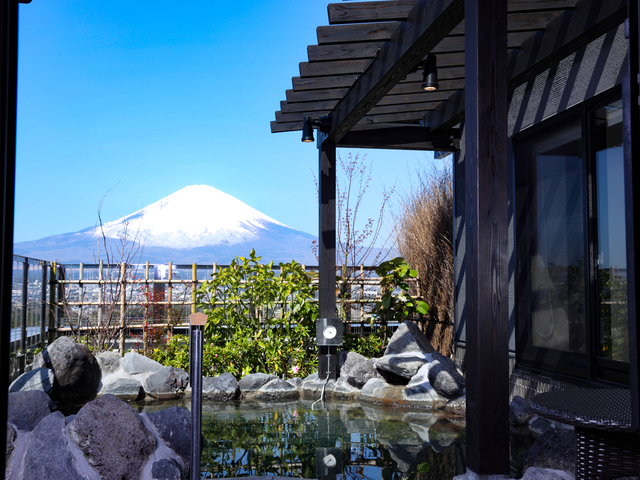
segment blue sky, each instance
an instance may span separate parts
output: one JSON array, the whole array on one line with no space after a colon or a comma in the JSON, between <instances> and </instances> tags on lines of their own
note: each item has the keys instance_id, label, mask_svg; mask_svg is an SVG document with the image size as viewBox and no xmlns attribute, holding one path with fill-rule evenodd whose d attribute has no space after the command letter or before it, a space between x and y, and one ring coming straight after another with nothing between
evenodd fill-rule
<instances>
[{"instance_id":1,"label":"blue sky","mask_svg":"<svg viewBox=\"0 0 640 480\"><path fill-rule=\"evenodd\" d=\"M93 226L101 197L114 187L102 206L102 219L109 222L150 204L186 186L206 183L234 196L279 221L312 234L317 234L317 203L312 173L317 170L317 148L300 142L300 132L270 134L270 123L294 76L299 76L298 63L307 59L306 46L316 43L315 28L327 24L326 1L228 2L197 0L181 3L163 1L34 0L20 8L15 242L25 241ZM365 154L374 161L373 180L362 216L377 216L379 193L395 183L399 193L407 190L417 168L428 163L431 153L371 150ZM204 216L216 208L212 205L197 205Z\"/></svg>"}]
</instances>

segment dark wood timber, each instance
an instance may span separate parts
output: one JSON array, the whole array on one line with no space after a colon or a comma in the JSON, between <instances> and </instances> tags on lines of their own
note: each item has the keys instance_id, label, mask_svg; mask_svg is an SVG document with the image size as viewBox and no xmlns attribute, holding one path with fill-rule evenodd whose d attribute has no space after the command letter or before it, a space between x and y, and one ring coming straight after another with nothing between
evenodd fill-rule
<instances>
[{"instance_id":1,"label":"dark wood timber","mask_svg":"<svg viewBox=\"0 0 640 480\"><path fill-rule=\"evenodd\" d=\"M10 345L12 277L15 175L16 117L18 37L18 3L13 1L1 1L0 6L0 146L3 158L0 180L2 187L0 208L1 218L0 227L2 231L0 255L0 316L4 321L0 322L0 402L0 425L6 425L7 417L7 395L9 384L9 375ZM0 449L5 452L6 442L6 435L0 435ZM5 472L5 455L0 459L0 471Z\"/></svg>"},{"instance_id":2,"label":"dark wood timber","mask_svg":"<svg viewBox=\"0 0 640 480\"><path fill-rule=\"evenodd\" d=\"M513 13L507 15L507 26L508 32L539 30L546 28L546 24L550 22L562 12L560 11L547 11L541 12L537 12ZM451 35L464 35L464 21L451 31Z\"/></svg>"},{"instance_id":3,"label":"dark wood timber","mask_svg":"<svg viewBox=\"0 0 640 480\"><path fill-rule=\"evenodd\" d=\"M509 474L509 373L508 248L507 97L506 65L507 43L506 19L507 0L465 0L466 40L466 84L470 94L466 96L465 133L465 173L466 255L466 334L467 338L466 365L467 390L466 457L467 468L480 475Z\"/></svg>"},{"instance_id":4,"label":"dark wood timber","mask_svg":"<svg viewBox=\"0 0 640 480\"><path fill-rule=\"evenodd\" d=\"M307 47L309 61L347 60L352 59L372 58L377 54L378 50L384 46L386 42L364 42L362 43L353 43L322 45L311 45Z\"/></svg>"},{"instance_id":5,"label":"dark wood timber","mask_svg":"<svg viewBox=\"0 0 640 480\"><path fill-rule=\"evenodd\" d=\"M518 51L512 52L509 58L508 75L510 88L514 88L547 69L561 59L585 46L593 40L611 30L624 21L627 9L626 0L608 0L603 2L588 0L582 0L576 4L575 9L571 12L566 12L551 22L543 34L534 36L524 42Z\"/></svg>"},{"instance_id":6,"label":"dark wood timber","mask_svg":"<svg viewBox=\"0 0 640 480\"><path fill-rule=\"evenodd\" d=\"M465 43L464 36L458 35L460 36L450 36L446 38L435 47L430 53L439 54L439 53L460 52L464 52L465 48ZM509 33L507 39L508 39L507 46L509 49L517 48L521 45L523 41L527 39L535 33L530 31L523 31L521 32L517 32Z\"/></svg>"},{"instance_id":7,"label":"dark wood timber","mask_svg":"<svg viewBox=\"0 0 640 480\"><path fill-rule=\"evenodd\" d=\"M427 93L441 93L445 91L449 91L448 95L450 95L452 90L457 90L464 87L464 79L456 79L454 80L439 80L439 89L435 92L424 92L421 88L422 79L419 83L401 83L393 87L387 94L389 96L420 92Z\"/></svg>"},{"instance_id":8,"label":"dark wood timber","mask_svg":"<svg viewBox=\"0 0 640 480\"><path fill-rule=\"evenodd\" d=\"M330 110L321 111L309 110L305 110L307 111L292 113L286 113L275 111L276 123L285 123L302 122L305 116L309 116L315 119L330 113Z\"/></svg>"},{"instance_id":9,"label":"dark wood timber","mask_svg":"<svg viewBox=\"0 0 640 480\"><path fill-rule=\"evenodd\" d=\"M307 111L317 111L330 110L334 108L338 101L336 100L329 100L325 101L312 102L294 103L289 103L283 100L280 104L280 108L281 112L286 113L291 113Z\"/></svg>"},{"instance_id":10,"label":"dark wood timber","mask_svg":"<svg viewBox=\"0 0 640 480\"><path fill-rule=\"evenodd\" d=\"M386 22L382 23L346 25L322 26L318 27L316 31L319 45L334 43L359 42L365 41L388 40L398 24L397 22Z\"/></svg>"},{"instance_id":11,"label":"dark wood timber","mask_svg":"<svg viewBox=\"0 0 640 480\"><path fill-rule=\"evenodd\" d=\"M302 102L309 102L322 101L334 99L338 100L342 98L348 90L347 88L338 88L334 89L329 89L295 92L292 90L286 90L286 96L287 102L291 103Z\"/></svg>"},{"instance_id":12,"label":"dark wood timber","mask_svg":"<svg viewBox=\"0 0 640 480\"><path fill-rule=\"evenodd\" d=\"M271 133L277 133L297 131L301 131L303 127L303 121L287 123L277 123L275 120L270 122Z\"/></svg>"},{"instance_id":13,"label":"dark wood timber","mask_svg":"<svg viewBox=\"0 0 640 480\"><path fill-rule=\"evenodd\" d=\"M362 73L370 62L370 59L360 59L356 60L343 60L323 62L303 62L299 63L300 76L304 77L326 76L337 75L358 74Z\"/></svg>"},{"instance_id":14,"label":"dark wood timber","mask_svg":"<svg viewBox=\"0 0 640 480\"><path fill-rule=\"evenodd\" d=\"M336 274L335 268L336 264L336 145L326 141L323 134L318 132L317 137L319 156L319 222L318 243L319 265L319 318L335 318L336 312L335 308Z\"/></svg>"},{"instance_id":15,"label":"dark wood timber","mask_svg":"<svg viewBox=\"0 0 640 480\"><path fill-rule=\"evenodd\" d=\"M332 24L382 22L392 20L404 20L415 4L415 0L396 0L392 1L356 2L345 3L328 4L329 23Z\"/></svg>"},{"instance_id":16,"label":"dark wood timber","mask_svg":"<svg viewBox=\"0 0 640 480\"><path fill-rule=\"evenodd\" d=\"M403 149L420 150L453 150L452 137L457 138L460 132L454 131L437 134L431 134L427 128L418 126L404 126L395 128L383 128L367 130L351 131L341 139L339 147L358 148L394 148L399 147Z\"/></svg>"},{"instance_id":17,"label":"dark wood timber","mask_svg":"<svg viewBox=\"0 0 640 480\"><path fill-rule=\"evenodd\" d=\"M639 103L640 87L639 83L640 67L640 11L637 0L629 0L628 5L628 22L627 26L628 42L628 71L623 82L623 129L624 151L625 203L626 226L629 335L630 367L630 380L632 404L632 427L640 431L640 356L637 351L640 344L640 330L637 323L638 313L638 300L640 292L637 276L640 266L640 258L635 255L635 239L640 238L640 221L639 216L640 194L638 187L640 180L640 166L637 161L640 151L640 107Z\"/></svg>"},{"instance_id":18,"label":"dark wood timber","mask_svg":"<svg viewBox=\"0 0 640 480\"><path fill-rule=\"evenodd\" d=\"M401 95L386 95L376 106L394 105L406 103L425 102L440 102L449 98L451 92L444 91L426 92L418 88L417 90L412 90L420 93L413 93Z\"/></svg>"},{"instance_id":19,"label":"dark wood timber","mask_svg":"<svg viewBox=\"0 0 640 480\"><path fill-rule=\"evenodd\" d=\"M381 48L378 56L368 69L362 74L338 104L331 115L331 127L328 137L331 142L336 143L376 105L388 91L415 67L463 18L463 0L418 0L405 21L401 22L389 41Z\"/></svg>"},{"instance_id":20,"label":"dark wood timber","mask_svg":"<svg viewBox=\"0 0 640 480\"><path fill-rule=\"evenodd\" d=\"M292 83L294 91L299 91L320 89L333 88L350 87L355 81L358 75L343 75L339 76L311 77L292 77Z\"/></svg>"},{"instance_id":21,"label":"dark wood timber","mask_svg":"<svg viewBox=\"0 0 640 480\"><path fill-rule=\"evenodd\" d=\"M433 131L440 128L447 129L452 127L459 123L464 118L465 110L465 90L459 90L450 96L449 99L443 102L432 112L426 117L426 125L430 127Z\"/></svg>"}]
</instances>

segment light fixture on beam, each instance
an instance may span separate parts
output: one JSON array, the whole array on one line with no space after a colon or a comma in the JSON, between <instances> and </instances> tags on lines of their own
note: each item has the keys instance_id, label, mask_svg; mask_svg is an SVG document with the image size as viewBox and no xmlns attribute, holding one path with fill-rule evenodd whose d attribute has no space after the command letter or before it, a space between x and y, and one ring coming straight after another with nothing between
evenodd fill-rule
<instances>
[{"instance_id":1,"label":"light fixture on beam","mask_svg":"<svg viewBox=\"0 0 640 480\"><path fill-rule=\"evenodd\" d=\"M308 116L303 117L302 142L306 143L310 143L314 141L313 128L318 127L320 131L327 132L329 131L330 123L330 119L328 115L327 116L323 116L316 120L315 120Z\"/></svg>"},{"instance_id":2,"label":"light fixture on beam","mask_svg":"<svg viewBox=\"0 0 640 480\"><path fill-rule=\"evenodd\" d=\"M421 85L421 88L426 91L435 91L439 88L437 72L436 59L435 55L430 54L425 58L424 62L423 81Z\"/></svg>"}]
</instances>

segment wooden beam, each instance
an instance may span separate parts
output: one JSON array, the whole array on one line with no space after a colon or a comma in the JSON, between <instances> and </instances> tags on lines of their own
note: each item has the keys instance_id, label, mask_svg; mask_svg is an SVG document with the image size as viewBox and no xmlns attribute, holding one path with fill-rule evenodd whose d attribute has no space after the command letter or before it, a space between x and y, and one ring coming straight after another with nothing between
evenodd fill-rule
<instances>
[{"instance_id":1,"label":"wooden beam","mask_svg":"<svg viewBox=\"0 0 640 480\"><path fill-rule=\"evenodd\" d=\"M623 82L623 130L624 162L627 272L629 340L630 379L632 410L632 424L636 431L640 430L640 351L640 329L638 325L638 304L640 297L640 283L637 278L640 267L640 256L635 253L635 240L640 238L640 193L638 187L640 180L640 167L636 161L640 153L640 106L639 102L640 88L639 82L640 70L640 10L636 1L628 1L628 70Z\"/></svg>"},{"instance_id":2,"label":"wooden beam","mask_svg":"<svg viewBox=\"0 0 640 480\"><path fill-rule=\"evenodd\" d=\"M346 3L328 4L328 11L329 21L330 25L349 23L383 22L393 20L405 20L408 14L415 4L415 0L395 0L391 1L355 2Z\"/></svg>"},{"instance_id":3,"label":"wooden beam","mask_svg":"<svg viewBox=\"0 0 640 480\"><path fill-rule=\"evenodd\" d=\"M347 25L321 26L316 29L318 43L319 45L335 43L341 43L371 41L377 41L388 40L398 24L397 22L386 22L382 23L374 23Z\"/></svg>"},{"instance_id":4,"label":"wooden beam","mask_svg":"<svg viewBox=\"0 0 640 480\"><path fill-rule=\"evenodd\" d=\"M593 40L611 30L624 21L627 14L627 0L608 0L603 2L588 0L582 0L576 4L575 9L571 12L567 12L550 22L544 33L533 37L524 42L518 51L512 52L509 58L508 67L509 88L512 89L539 74L563 58L585 46Z\"/></svg>"},{"instance_id":5,"label":"wooden beam","mask_svg":"<svg viewBox=\"0 0 640 480\"><path fill-rule=\"evenodd\" d=\"M289 90L286 91L286 99L288 103L305 102L310 102L340 99L345 95L348 90L347 88L339 88L335 89L331 89L296 92Z\"/></svg>"},{"instance_id":6,"label":"wooden beam","mask_svg":"<svg viewBox=\"0 0 640 480\"><path fill-rule=\"evenodd\" d=\"M465 307L467 348L465 357L467 382L466 467L479 476L509 474L509 285L507 119L507 81L505 73L507 62L507 33L506 28L507 0L465 0L466 39L466 86L472 94L466 96L465 135L465 181L466 251L465 255L466 299Z\"/></svg>"},{"instance_id":7,"label":"wooden beam","mask_svg":"<svg viewBox=\"0 0 640 480\"><path fill-rule=\"evenodd\" d=\"M418 122L423 119L425 111L405 112L394 113L377 115L373 115L369 114L363 117L362 121L366 123L392 123L396 122L409 123L414 123Z\"/></svg>"},{"instance_id":8,"label":"wooden beam","mask_svg":"<svg viewBox=\"0 0 640 480\"><path fill-rule=\"evenodd\" d=\"M374 57L379 49L383 47L386 42L365 42L361 43L353 43L322 45L311 45L307 47L308 58L310 62L317 61L344 60L370 58Z\"/></svg>"},{"instance_id":9,"label":"wooden beam","mask_svg":"<svg viewBox=\"0 0 640 480\"><path fill-rule=\"evenodd\" d=\"M316 118L329 114L330 112L329 110L323 111L307 110L307 111L291 113L285 113L278 111L275 112L276 122L279 123L287 123L302 122L305 116L310 116Z\"/></svg>"},{"instance_id":10,"label":"wooden beam","mask_svg":"<svg viewBox=\"0 0 640 480\"><path fill-rule=\"evenodd\" d=\"M271 133L277 133L297 131L301 131L303 127L303 121L298 122L286 123L288 124L281 123L277 123L275 120L270 122Z\"/></svg>"},{"instance_id":11,"label":"wooden beam","mask_svg":"<svg viewBox=\"0 0 640 480\"><path fill-rule=\"evenodd\" d=\"M401 22L389 41L384 43L377 58L359 78L337 105L331 115L331 126L328 138L330 142L336 143L376 105L385 95L396 84L416 66L424 56L434 48L463 18L464 8L462 0L418 0L405 22Z\"/></svg>"},{"instance_id":12,"label":"wooden beam","mask_svg":"<svg viewBox=\"0 0 640 480\"><path fill-rule=\"evenodd\" d=\"M450 96L448 100L444 101L433 111L428 114L425 119L426 125L435 131L451 128L461 122L464 117L465 111L465 90L459 90Z\"/></svg>"},{"instance_id":13,"label":"wooden beam","mask_svg":"<svg viewBox=\"0 0 640 480\"><path fill-rule=\"evenodd\" d=\"M318 133L319 163L319 178L318 182L319 196L319 220L318 243L319 265L319 318L335 318L335 297L336 279L335 275L336 255L336 145L323 140L323 133Z\"/></svg>"},{"instance_id":14,"label":"wooden beam","mask_svg":"<svg viewBox=\"0 0 640 480\"><path fill-rule=\"evenodd\" d=\"M508 14L507 19L507 26L508 32L540 30L545 29L547 24L561 14L563 10L555 10L553 11L520 12ZM451 35L464 35L464 21L451 31Z\"/></svg>"},{"instance_id":15,"label":"wooden beam","mask_svg":"<svg viewBox=\"0 0 640 480\"><path fill-rule=\"evenodd\" d=\"M376 106L396 105L405 103L430 102L439 102L446 100L450 97L450 92L442 92L438 91L434 92L425 92L418 87L418 93L403 94L395 95L386 95Z\"/></svg>"},{"instance_id":16,"label":"wooden beam","mask_svg":"<svg viewBox=\"0 0 640 480\"><path fill-rule=\"evenodd\" d=\"M358 75L342 75L340 76L312 77L293 77L292 82L294 91L301 91L329 88L350 87L355 81Z\"/></svg>"},{"instance_id":17,"label":"wooden beam","mask_svg":"<svg viewBox=\"0 0 640 480\"><path fill-rule=\"evenodd\" d=\"M380 148L414 150L453 150L452 136L458 135L458 132L449 132L437 134L431 134L427 128L418 126L404 126L395 128L381 128L366 130L351 131L341 139L337 147L346 148Z\"/></svg>"},{"instance_id":18,"label":"wooden beam","mask_svg":"<svg viewBox=\"0 0 640 480\"><path fill-rule=\"evenodd\" d=\"M432 49L430 53L439 54L439 53L460 52L464 52L465 44L464 36L448 36L433 49ZM518 32L509 33L507 47L510 49L518 48L525 40L532 36L536 32L526 31Z\"/></svg>"},{"instance_id":19,"label":"wooden beam","mask_svg":"<svg viewBox=\"0 0 640 480\"><path fill-rule=\"evenodd\" d=\"M4 320L0 328L0 387L3 393L0 397L0 424L5 425L7 420L8 398L7 394L9 385L11 321L7 321L12 317L12 295L14 212L15 198L16 124L17 81L18 65L18 2L4 1L0 5L0 151L2 155L2 166L0 170L0 184L2 188L0 196L0 315ZM1 471L4 472L6 459L4 455L0 462ZM0 441L0 447L5 451L6 435Z\"/></svg>"},{"instance_id":20,"label":"wooden beam","mask_svg":"<svg viewBox=\"0 0 640 480\"><path fill-rule=\"evenodd\" d=\"M286 113L291 113L307 111L315 111L332 110L338 102L337 100L328 100L326 101L313 102L293 103L289 103L284 101L280 102L280 108L281 112Z\"/></svg>"},{"instance_id":21,"label":"wooden beam","mask_svg":"<svg viewBox=\"0 0 640 480\"><path fill-rule=\"evenodd\" d=\"M329 24L380 22L391 20L400 21L406 20L414 2L386 1L378 2L355 2L329 5ZM516 13L565 10L575 6L576 0L508 0L508 13Z\"/></svg>"}]
</instances>

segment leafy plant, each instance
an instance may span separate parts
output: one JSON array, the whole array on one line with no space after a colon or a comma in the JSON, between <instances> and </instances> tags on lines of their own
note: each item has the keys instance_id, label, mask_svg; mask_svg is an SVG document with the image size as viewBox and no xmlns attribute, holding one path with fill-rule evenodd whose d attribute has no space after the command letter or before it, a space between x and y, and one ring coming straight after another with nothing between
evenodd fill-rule
<instances>
[{"instance_id":1,"label":"leafy plant","mask_svg":"<svg viewBox=\"0 0 640 480\"><path fill-rule=\"evenodd\" d=\"M273 262L261 264L253 249L248 258L236 257L227 268L214 273L211 280L204 283L196 292L197 304L209 318L205 330L205 370L215 371L219 368L238 376L259 372L300 376L310 374L317 364L315 348L312 341L315 334L315 321L317 317L317 304L314 300L317 287L312 285L313 273L307 272L298 262L281 263L279 276L273 269Z\"/></svg>"},{"instance_id":2,"label":"leafy plant","mask_svg":"<svg viewBox=\"0 0 640 480\"><path fill-rule=\"evenodd\" d=\"M414 299L409 293L409 285L406 280L417 277L417 272L411 268L404 258L400 257L381 263L376 270L380 278L380 283L382 290L382 296L380 301L375 304L373 313L379 315L386 323L390 320L401 322L410 318L417 313L424 315L428 313L429 307L426 302L418 299ZM396 293L396 289L400 289L400 294Z\"/></svg>"}]
</instances>

